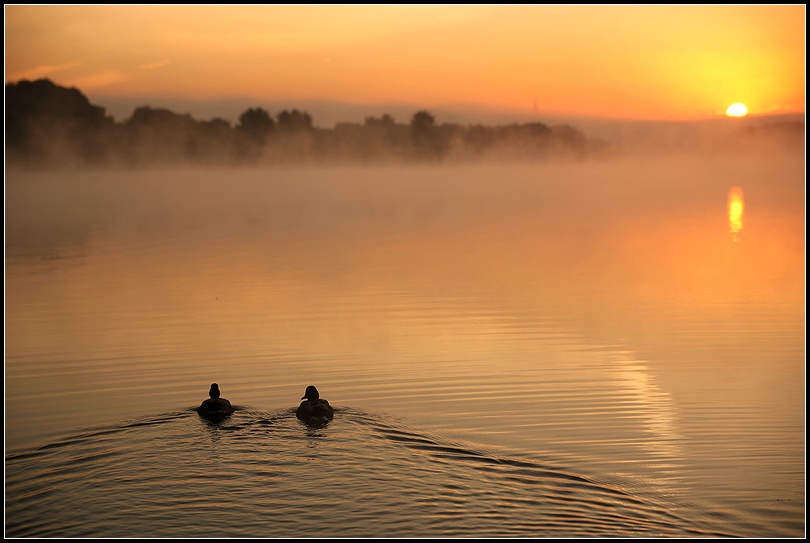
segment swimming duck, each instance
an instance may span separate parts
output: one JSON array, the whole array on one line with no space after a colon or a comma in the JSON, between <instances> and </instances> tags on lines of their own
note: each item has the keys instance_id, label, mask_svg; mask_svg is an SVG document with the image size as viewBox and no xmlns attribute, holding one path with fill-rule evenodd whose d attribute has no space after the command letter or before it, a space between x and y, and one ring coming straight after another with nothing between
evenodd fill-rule
<instances>
[{"instance_id":1,"label":"swimming duck","mask_svg":"<svg viewBox=\"0 0 810 543\"><path fill-rule=\"evenodd\" d=\"M232 414L235 410L228 400L220 397L220 391L217 383L213 383L210 388L209 393L209 399L203 401L198 410L198 414L208 420L217 422L223 420Z\"/></svg>"},{"instance_id":2,"label":"swimming duck","mask_svg":"<svg viewBox=\"0 0 810 543\"><path fill-rule=\"evenodd\" d=\"M315 386L309 385L305 391L305 395L300 399L304 400L297 409L296 414L299 419L307 421L318 420L325 420L332 419L334 414L334 409L330 406L328 401L319 397L319 392Z\"/></svg>"}]
</instances>

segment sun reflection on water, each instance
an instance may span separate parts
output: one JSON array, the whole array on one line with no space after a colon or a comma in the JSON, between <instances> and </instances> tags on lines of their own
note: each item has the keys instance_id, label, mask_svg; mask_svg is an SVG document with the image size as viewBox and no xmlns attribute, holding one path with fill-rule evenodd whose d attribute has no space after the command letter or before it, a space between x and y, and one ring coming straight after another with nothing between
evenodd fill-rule
<instances>
[{"instance_id":1,"label":"sun reflection on water","mask_svg":"<svg viewBox=\"0 0 810 543\"><path fill-rule=\"evenodd\" d=\"M743 226L744 201L743 190L739 187L732 187L729 192L728 199L728 204L729 226L734 242L739 241L739 236Z\"/></svg>"}]
</instances>

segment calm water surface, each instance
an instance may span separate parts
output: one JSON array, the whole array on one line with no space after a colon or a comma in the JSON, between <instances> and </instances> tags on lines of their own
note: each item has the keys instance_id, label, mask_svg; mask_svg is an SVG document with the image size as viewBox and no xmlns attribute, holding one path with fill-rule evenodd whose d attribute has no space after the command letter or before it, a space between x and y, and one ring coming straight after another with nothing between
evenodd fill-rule
<instances>
[{"instance_id":1,"label":"calm water surface","mask_svg":"<svg viewBox=\"0 0 810 543\"><path fill-rule=\"evenodd\" d=\"M805 270L804 157L655 159L651 161L509 166L38 173L6 172L5 535L17 537L378 537L395 536L642 537L803 537L805 533ZM315 384L336 409L335 419L322 427L306 427L293 411L308 384ZM206 423L194 412L214 381L239 410L221 425ZM735 242L730 234L726 195L734 185L745 192L744 228Z\"/></svg>"}]
</instances>

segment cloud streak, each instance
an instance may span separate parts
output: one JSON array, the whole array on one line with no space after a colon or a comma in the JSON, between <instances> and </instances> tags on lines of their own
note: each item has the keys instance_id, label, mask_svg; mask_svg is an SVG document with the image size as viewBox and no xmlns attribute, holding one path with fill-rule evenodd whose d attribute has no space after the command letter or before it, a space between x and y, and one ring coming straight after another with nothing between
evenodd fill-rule
<instances>
[{"instance_id":1,"label":"cloud streak","mask_svg":"<svg viewBox=\"0 0 810 543\"><path fill-rule=\"evenodd\" d=\"M150 70L162 68L171 64L173 62L168 59L162 59L164 60L159 60L152 62L141 64L137 66L137 70Z\"/></svg>"},{"instance_id":2,"label":"cloud streak","mask_svg":"<svg viewBox=\"0 0 810 543\"><path fill-rule=\"evenodd\" d=\"M8 74L6 78L6 82L12 82L24 79L30 79L32 80L50 76L53 74L59 74L69 70L75 69L79 66L79 62L68 62L63 64L51 65L45 64L36 66L26 70Z\"/></svg>"},{"instance_id":3,"label":"cloud streak","mask_svg":"<svg viewBox=\"0 0 810 543\"><path fill-rule=\"evenodd\" d=\"M128 74L119 70L106 70L99 72L93 73L81 76L73 79L72 83L77 86L84 89L93 89L112 85L130 80L132 77Z\"/></svg>"}]
</instances>

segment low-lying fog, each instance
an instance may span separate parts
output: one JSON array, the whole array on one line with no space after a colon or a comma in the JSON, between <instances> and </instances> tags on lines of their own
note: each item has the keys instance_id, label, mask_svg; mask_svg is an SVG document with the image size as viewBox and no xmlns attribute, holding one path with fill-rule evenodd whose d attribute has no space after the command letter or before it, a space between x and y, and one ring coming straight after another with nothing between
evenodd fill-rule
<instances>
[{"instance_id":1,"label":"low-lying fog","mask_svg":"<svg viewBox=\"0 0 810 543\"><path fill-rule=\"evenodd\" d=\"M760 156L725 155L712 158L685 156L556 163L437 166L313 167L238 169L148 169L127 171L9 172L6 187L6 257L28 254L49 258L79 257L102 245L108 247L162 243L174 246L209 246L213 252L235 244L259 247L276 263L309 274L357 273L366 266L378 269L384 260L389 270L402 266L414 273L446 273L510 284L552 280L564 283L579 275L578 286L598 293L605 282L633 283L642 279L695 281L712 272L711 262L729 239L727 196L731 187L741 187L745 196L745 218L740 244L749 244L786 221L804 216L804 156ZM805 233L799 228L778 243L800 248ZM768 267L771 256L764 254L750 265ZM780 246L762 245L757 250L776 252Z\"/></svg>"}]
</instances>

